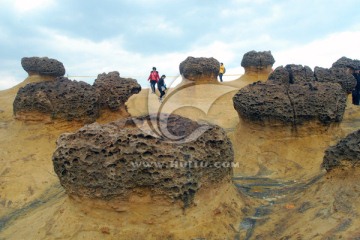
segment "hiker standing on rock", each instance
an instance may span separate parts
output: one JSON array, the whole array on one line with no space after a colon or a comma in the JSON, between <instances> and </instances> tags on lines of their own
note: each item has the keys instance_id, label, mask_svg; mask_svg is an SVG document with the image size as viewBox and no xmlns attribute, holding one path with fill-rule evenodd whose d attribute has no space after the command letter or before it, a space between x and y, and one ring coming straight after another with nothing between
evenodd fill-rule
<instances>
[{"instance_id":1,"label":"hiker standing on rock","mask_svg":"<svg viewBox=\"0 0 360 240\"><path fill-rule=\"evenodd\" d=\"M226 70L225 69L225 65L224 67L223 63L220 63L219 75L220 81L220 82L224 82L223 81L222 77Z\"/></svg>"},{"instance_id":2,"label":"hiker standing on rock","mask_svg":"<svg viewBox=\"0 0 360 240\"><path fill-rule=\"evenodd\" d=\"M156 72L156 67L153 67L151 72L150 73L149 78L148 76L148 81L150 81L150 82L152 93L155 93L155 86L159 79L159 75L157 70Z\"/></svg>"}]
</instances>

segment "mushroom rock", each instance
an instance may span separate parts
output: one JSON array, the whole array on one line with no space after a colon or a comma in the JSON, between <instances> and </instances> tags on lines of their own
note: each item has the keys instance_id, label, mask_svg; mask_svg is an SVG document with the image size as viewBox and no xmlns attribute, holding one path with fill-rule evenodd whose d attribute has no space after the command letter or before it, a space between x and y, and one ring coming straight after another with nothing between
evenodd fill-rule
<instances>
[{"instance_id":1,"label":"mushroom rock","mask_svg":"<svg viewBox=\"0 0 360 240\"><path fill-rule=\"evenodd\" d=\"M59 77L64 76L65 72L65 69L63 65L60 61L46 57L25 57L21 59L21 64L23 68L29 75L36 74L47 76Z\"/></svg>"},{"instance_id":2,"label":"mushroom rock","mask_svg":"<svg viewBox=\"0 0 360 240\"><path fill-rule=\"evenodd\" d=\"M317 81L322 82L328 82L339 83L345 91L349 94L355 88L356 84L356 80L354 76L350 73L348 72L346 68L338 67L333 67L329 69L319 67L315 67L314 72L315 77Z\"/></svg>"},{"instance_id":3,"label":"mushroom rock","mask_svg":"<svg viewBox=\"0 0 360 240\"><path fill-rule=\"evenodd\" d=\"M274 58L271 53L271 51L267 51L259 52L253 50L244 54L243 58L241 62L241 66L245 68L245 74L250 73L256 73L264 71L268 73L270 73L273 65L275 62Z\"/></svg>"},{"instance_id":4,"label":"mushroom rock","mask_svg":"<svg viewBox=\"0 0 360 240\"><path fill-rule=\"evenodd\" d=\"M332 64L332 68L345 68L360 69L360 60L353 60L349 58L345 57L343 57L339 59L334 63Z\"/></svg>"},{"instance_id":5,"label":"mushroom rock","mask_svg":"<svg viewBox=\"0 0 360 240\"><path fill-rule=\"evenodd\" d=\"M332 169L339 168L344 168L349 167L360 166L360 130L357 130L339 141L336 145L329 147L325 152L322 165L327 171L331 171Z\"/></svg>"},{"instance_id":6,"label":"mushroom rock","mask_svg":"<svg viewBox=\"0 0 360 240\"><path fill-rule=\"evenodd\" d=\"M213 58L206 58L202 57L198 58L191 57L187 57L184 61L180 63L179 67L180 73L183 77L195 83L217 83L217 77L219 73L220 64L219 61Z\"/></svg>"},{"instance_id":7,"label":"mushroom rock","mask_svg":"<svg viewBox=\"0 0 360 240\"><path fill-rule=\"evenodd\" d=\"M108 108L112 111L117 111L120 107L125 106L125 102L128 100L131 95L139 93L141 91L141 87L135 79L127 78L121 78L119 72L114 71L112 72L99 74L93 85L95 87L96 91L99 95L99 100L101 109Z\"/></svg>"},{"instance_id":8,"label":"mushroom rock","mask_svg":"<svg viewBox=\"0 0 360 240\"><path fill-rule=\"evenodd\" d=\"M234 158L232 145L223 129L217 126L206 123L199 123L177 115L159 114L161 115L149 115L137 118L127 118L103 125L96 123L87 125L76 132L61 135L57 141L57 148L53 155L54 169L67 193L75 198L79 198L110 201L127 201L141 192L149 192L151 199L166 199L173 203L178 200L182 202L184 207L189 206L198 190L209 187L213 184L231 180L232 170L230 166ZM146 125L150 122L156 122L160 125L164 125L167 133L157 135L152 128ZM179 137L196 136L190 141L172 141L167 134Z\"/></svg>"},{"instance_id":9,"label":"mushroom rock","mask_svg":"<svg viewBox=\"0 0 360 240\"><path fill-rule=\"evenodd\" d=\"M50 81L35 83L31 83L19 89L13 103L13 109L15 117L19 119L30 120L38 120L38 114L47 115L52 119L56 119L77 120L87 122L94 122L99 115L99 111L98 96L92 86L84 82L72 81L64 77L59 77L54 81Z\"/></svg>"},{"instance_id":10,"label":"mushroom rock","mask_svg":"<svg viewBox=\"0 0 360 240\"><path fill-rule=\"evenodd\" d=\"M310 68L299 65L288 65L284 67L279 67L271 74L266 82L257 82L249 85L239 91L233 98L234 107L241 118L259 122L279 122L295 126L311 120L316 120L324 124L328 124L341 121L346 107L346 94L338 83L320 82L314 81L314 77Z\"/></svg>"}]
</instances>

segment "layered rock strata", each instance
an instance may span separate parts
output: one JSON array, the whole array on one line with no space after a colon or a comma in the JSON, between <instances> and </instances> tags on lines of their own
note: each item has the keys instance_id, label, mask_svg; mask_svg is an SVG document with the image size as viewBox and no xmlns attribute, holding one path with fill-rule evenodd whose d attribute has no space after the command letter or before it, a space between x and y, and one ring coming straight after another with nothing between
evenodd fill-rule
<instances>
[{"instance_id":1,"label":"layered rock strata","mask_svg":"<svg viewBox=\"0 0 360 240\"><path fill-rule=\"evenodd\" d=\"M103 125L96 123L83 127L78 132L61 135L57 141L57 148L53 155L53 162L55 171L59 178L62 185L68 194L93 199L112 200L110 199L127 200L139 190L143 192L150 192L151 197L164 197L172 201L181 200L185 207L190 205L197 191L201 188L230 179L232 174L233 152L231 143L223 129L217 126L206 123L198 123L186 118L175 115L162 114L158 116L152 115L134 119L129 118ZM166 132L173 136L186 137L198 132L198 136L189 142L170 142L166 135L158 135L153 132L152 127L146 127L148 123L153 121L166 126ZM205 127L206 131L199 131Z\"/></svg>"}]
</instances>

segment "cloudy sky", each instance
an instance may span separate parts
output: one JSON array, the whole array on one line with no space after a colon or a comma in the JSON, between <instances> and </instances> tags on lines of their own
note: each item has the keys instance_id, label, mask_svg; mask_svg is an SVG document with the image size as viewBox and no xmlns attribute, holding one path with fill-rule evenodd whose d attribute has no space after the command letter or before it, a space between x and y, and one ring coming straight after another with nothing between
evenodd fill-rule
<instances>
[{"instance_id":1,"label":"cloudy sky","mask_svg":"<svg viewBox=\"0 0 360 240\"><path fill-rule=\"evenodd\" d=\"M250 50L260 51L271 50L276 61L273 67L293 63L302 65L328 67L343 55L353 59L360 59L360 0L226 0L220 1L208 0L53 0L0 0L0 89L6 89L24 80L28 74L21 68L21 58L33 56L55 58L64 64L67 76L72 79L83 80L92 84L98 74L111 71L119 71L122 77L133 77L146 88L148 75L152 67L156 66L161 74L175 76L179 74L179 63L189 56L198 57L214 57L225 64L228 74L241 74L243 70L240 65L243 55ZM75 76L90 76L83 79Z\"/></svg>"}]
</instances>

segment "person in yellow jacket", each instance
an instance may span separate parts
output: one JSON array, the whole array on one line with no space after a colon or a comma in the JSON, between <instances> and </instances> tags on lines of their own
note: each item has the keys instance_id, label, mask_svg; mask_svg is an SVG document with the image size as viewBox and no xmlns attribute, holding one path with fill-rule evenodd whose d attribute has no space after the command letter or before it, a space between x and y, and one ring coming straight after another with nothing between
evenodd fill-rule
<instances>
[{"instance_id":1,"label":"person in yellow jacket","mask_svg":"<svg viewBox=\"0 0 360 240\"><path fill-rule=\"evenodd\" d=\"M226 70L224 65L222 64L224 63L220 63L219 75L220 81L220 82L224 82L223 81L222 77Z\"/></svg>"}]
</instances>

